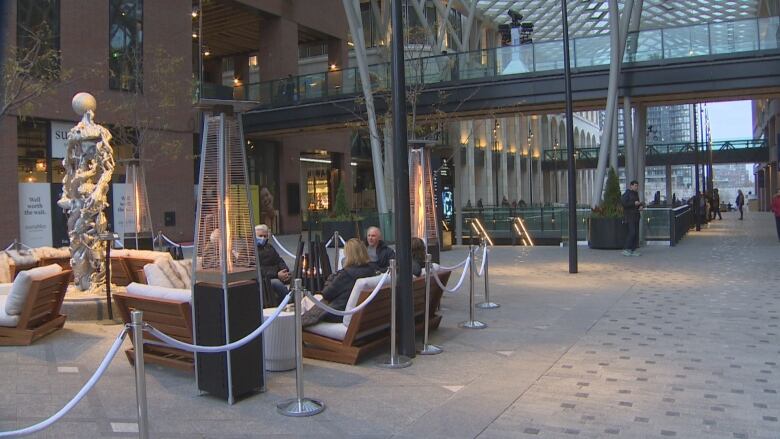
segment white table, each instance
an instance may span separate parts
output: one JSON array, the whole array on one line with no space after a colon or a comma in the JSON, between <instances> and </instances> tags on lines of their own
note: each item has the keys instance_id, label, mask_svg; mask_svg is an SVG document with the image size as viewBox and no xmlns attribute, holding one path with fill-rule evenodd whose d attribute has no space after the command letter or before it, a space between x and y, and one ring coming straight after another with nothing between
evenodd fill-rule
<instances>
[{"instance_id":1,"label":"white table","mask_svg":"<svg viewBox=\"0 0 780 439\"><path fill-rule=\"evenodd\" d=\"M264 332L263 344L266 370L271 371L285 371L295 369L295 317L294 312L282 311L276 319ZM263 310L264 320L270 318L276 308L267 308Z\"/></svg>"}]
</instances>

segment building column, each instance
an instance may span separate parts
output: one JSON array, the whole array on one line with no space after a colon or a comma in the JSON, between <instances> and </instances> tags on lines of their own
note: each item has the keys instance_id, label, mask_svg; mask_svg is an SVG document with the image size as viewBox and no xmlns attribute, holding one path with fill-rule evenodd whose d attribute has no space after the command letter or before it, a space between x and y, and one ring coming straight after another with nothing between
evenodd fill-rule
<instances>
[{"instance_id":1,"label":"building column","mask_svg":"<svg viewBox=\"0 0 780 439\"><path fill-rule=\"evenodd\" d=\"M635 147L637 167L637 177L636 179L639 183L640 188L639 195L641 201L645 201L645 183L646 149L646 134L647 114L647 108L645 104L639 104L636 108L636 131L641 134L636 137L638 141Z\"/></svg>"},{"instance_id":2,"label":"building column","mask_svg":"<svg viewBox=\"0 0 780 439\"><path fill-rule=\"evenodd\" d=\"M484 176L482 184L487 189L486 196L483 200L483 205L491 205L495 203L496 186L494 182L493 158L494 138L494 134L493 130L494 126L494 119L486 119L483 121L485 134L484 155L485 159L483 164L484 170L483 176Z\"/></svg>"},{"instance_id":3,"label":"building column","mask_svg":"<svg viewBox=\"0 0 780 439\"><path fill-rule=\"evenodd\" d=\"M467 196L463 204L464 206L470 201L472 206L475 207L477 199L476 194L475 163L475 124L473 120L461 122L461 140L465 140L466 150L466 162L464 175L466 180L464 186L464 192Z\"/></svg>"},{"instance_id":4,"label":"building column","mask_svg":"<svg viewBox=\"0 0 780 439\"><path fill-rule=\"evenodd\" d=\"M462 164L463 145L462 141L461 130L462 123L449 124L449 139L458 139L457 143L454 147L454 154L452 166L454 168L453 183L453 196L454 194L453 204L455 216L454 235L456 245L462 245L462 224L464 199L463 189L464 191L464 185L462 180L465 168Z\"/></svg>"},{"instance_id":5,"label":"building column","mask_svg":"<svg viewBox=\"0 0 780 439\"><path fill-rule=\"evenodd\" d=\"M672 184L672 165L667 163L665 166L665 178L666 198L667 202L671 207L671 202L673 193Z\"/></svg>"},{"instance_id":6,"label":"building column","mask_svg":"<svg viewBox=\"0 0 780 439\"><path fill-rule=\"evenodd\" d=\"M499 203L505 196L508 200L510 198L509 189L508 161L509 147L511 142L509 138L509 119L501 119L500 126L497 134L499 137L500 155L499 162Z\"/></svg>"}]
</instances>

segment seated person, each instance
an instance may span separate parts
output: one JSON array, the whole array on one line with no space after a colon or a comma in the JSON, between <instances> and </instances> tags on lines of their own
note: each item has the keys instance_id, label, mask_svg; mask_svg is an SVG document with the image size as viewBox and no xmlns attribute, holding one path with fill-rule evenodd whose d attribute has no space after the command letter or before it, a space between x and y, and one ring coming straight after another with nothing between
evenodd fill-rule
<instances>
[{"instance_id":1,"label":"seated person","mask_svg":"<svg viewBox=\"0 0 780 439\"><path fill-rule=\"evenodd\" d=\"M345 255L344 268L338 271L326 284L322 292L323 297L330 307L339 310L345 310L345 308L357 279L376 275L376 268L370 263L366 247L360 240L354 238L347 241L344 249ZM326 314L322 320L333 322L343 322L343 317L330 314Z\"/></svg>"},{"instance_id":2,"label":"seated person","mask_svg":"<svg viewBox=\"0 0 780 439\"><path fill-rule=\"evenodd\" d=\"M389 267L389 260L395 258L395 252L382 241L382 231L377 227L373 226L368 228L366 233L367 241L366 245L369 259L372 264L379 270L384 271Z\"/></svg>"},{"instance_id":3,"label":"seated person","mask_svg":"<svg viewBox=\"0 0 780 439\"><path fill-rule=\"evenodd\" d=\"M270 284L280 302L287 294L289 290L287 286L290 281L290 274L287 265L270 243L268 242L269 236L269 228L264 224L260 224L255 227L256 243L261 273L264 278L270 279Z\"/></svg>"},{"instance_id":4,"label":"seated person","mask_svg":"<svg viewBox=\"0 0 780 439\"><path fill-rule=\"evenodd\" d=\"M422 270L425 266L426 252L426 248L425 244L423 240L417 237L412 237L411 246L412 270L412 275L418 277L422 275Z\"/></svg>"}]
</instances>

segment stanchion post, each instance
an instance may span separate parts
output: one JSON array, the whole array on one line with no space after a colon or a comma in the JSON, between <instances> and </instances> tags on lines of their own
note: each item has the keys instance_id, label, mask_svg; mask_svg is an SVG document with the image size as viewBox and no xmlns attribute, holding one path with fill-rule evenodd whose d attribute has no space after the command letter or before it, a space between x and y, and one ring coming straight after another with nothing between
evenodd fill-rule
<instances>
[{"instance_id":1,"label":"stanchion post","mask_svg":"<svg viewBox=\"0 0 780 439\"><path fill-rule=\"evenodd\" d=\"M459 324L460 327L468 329L483 329L488 326L484 323L475 319L475 307L474 284L475 261L474 260L474 247L470 245L469 248L469 260L468 264L469 274L469 320Z\"/></svg>"},{"instance_id":2,"label":"stanchion post","mask_svg":"<svg viewBox=\"0 0 780 439\"><path fill-rule=\"evenodd\" d=\"M143 311L134 310L131 314L131 325L133 332L133 341L135 348L135 373L137 406L138 430L140 439L149 439L149 434L145 372L144 362L143 317Z\"/></svg>"},{"instance_id":3,"label":"stanchion post","mask_svg":"<svg viewBox=\"0 0 780 439\"><path fill-rule=\"evenodd\" d=\"M429 318L431 310L430 309L430 297L431 279L434 274L432 271L432 254L426 254L425 267L425 275L426 289L424 319L424 335L422 349L418 352L422 355L434 355L442 353L442 348L436 345L430 344L428 343L429 331Z\"/></svg>"},{"instance_id":4,"label":"stanchion post","mask_svg":"<svg viewBox=\"0 0 780 439\"><path fill-rule=\"evenodd\" d=\"M396 341L396 304L397 280L396 259L389 259L389 269L391 280L391 303L390 326L390 352L389 357L377 364L381 367L394 369L409 367L411 364L411 359L405 356L398 355Z\"/></svg>"},{"instance_id":5,"label":"stanchion post","mask_svg":"<svg viewBox=\"0 0 780 439\"><path fill-rule=\"evenodd\" d=\"M333 268L333 272L334 272L338 271L339 253L339 233L338 231L334 231L333 239L335 251L335 254Z\"/></svg>"},{"instance_id":6,"label":"stanchion post","mask_svg":"<svg viewBox=\"0 0 780 439\"><path fill-rule=\"evenodd\" d=\"M304 397L303 368L302 360L303 356L302 327L302 322L301 315L303 310L301 306L302 296L302 279L296 278L293 283L293 287L295 308L295 323L296 371L296 398L284 401L276 406L279 413L285 416L296 417L306 417L315 415L320 413L324 410L325 406L321 401Z\"/></svg>"},{"instance_id":7,"label":"stanchion post","mask_svg":"<svg viewBox=\"0 0 780 439\"><path fill-rule=\"evenodd\" d=\"M489 254L486 241L483 237L482 241L484 262L484 271L483 275L484 279L484 295L485 301L478 304L476 306L481 309L495 309L500 307L500 305L490 300L489 275Z\"/></svg>"}]
</instances>

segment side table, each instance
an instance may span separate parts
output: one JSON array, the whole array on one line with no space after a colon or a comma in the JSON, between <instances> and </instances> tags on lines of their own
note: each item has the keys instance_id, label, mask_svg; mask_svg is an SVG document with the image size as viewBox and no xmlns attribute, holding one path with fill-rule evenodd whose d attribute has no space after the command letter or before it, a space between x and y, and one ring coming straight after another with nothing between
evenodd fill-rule
<instances>
[{"instance_id":1,"label":"side table","mask_svg":"<svg viewBox=\"0 0 780 439\"><path fill-rule=\"evenodd\" d=\"M263 345L265 357L265 366L267 371L283 371L292 370L296 368L295 353L295 317L294 312L282 311L275 321L265 330L264 334ZM271 317L276 308L267 308L263 310L264 321Z\"/></svg>"}]
</instances>

